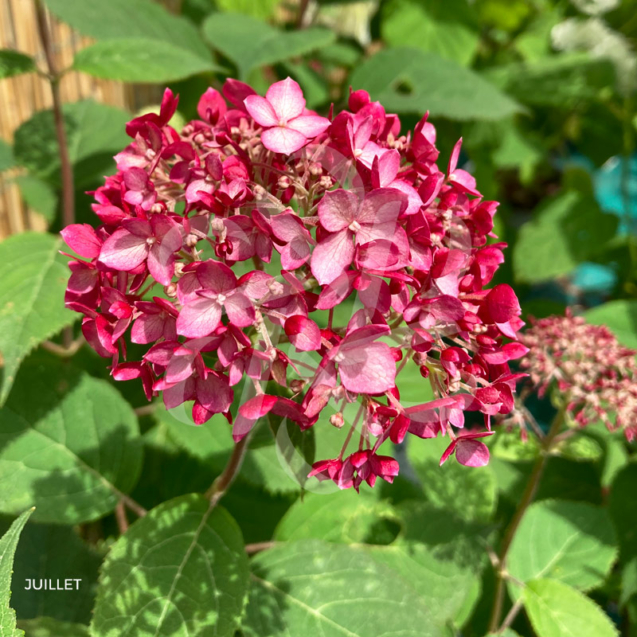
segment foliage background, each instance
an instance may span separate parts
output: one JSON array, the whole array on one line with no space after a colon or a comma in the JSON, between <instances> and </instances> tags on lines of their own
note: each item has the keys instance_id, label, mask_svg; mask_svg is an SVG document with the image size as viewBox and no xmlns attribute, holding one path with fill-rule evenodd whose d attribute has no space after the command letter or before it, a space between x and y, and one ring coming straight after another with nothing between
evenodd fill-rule
<instances>
[{"instance_id":1,"label":"foliage background","mask_svg":"<svg viewBox=\"0 0 637 637\"><path fill-rule=\"evenodd\" d=\"M235 485L211 514L200 496L222 470L232 445L227 427L217 418L197 430L160 406L147 410L141 389L134 383L112 383L102 360L85 348L60 358L60 332L77 318L62 306L67 272L57 233L62 226L60 166L52 111L37 113L16 130L12 143L0 142L0 170L17 169L24 198L42 217L49 232L19 234L0 243L0 348L3 363L0 393L0 508L3 532L17 515L34 505L0 542L0 556L11 556L27 516L15 557L11 604L26 635L210 635L286 635L486 635L495 579L488 557L512 516L539 447L519 444L516 432L494 436L490 467L477 470L450 464L438 469L436 441L417 442L397 451L406 470L397 482L363 494L318 492L301 480L311 454L324 458L333 442L326 422L299 454L285 457L280 437L263 425ZM496 232L508 243L507 260L494 283L510 282L521 298L524 315L545 316L574 306L594 323L606 323L628 347L637 345L637 160L635 155L637 66L637 2L605 0L372 0L366 1L184 0L170 13L152 0L45 0L51 14L94 42L76 54L72 67L93 77L170 87L180 94L179 121L195 118L198 98L208 85L219 87L225 76L239 77L263 92L270 83L291 74L303 87L310 108L323 112L345 104L349 87L367 89L410 129L427 109L437 128L442 166L458 136L464 139L462 159L487 197L501 201ZM537 637L637 635L637 465L634 446L596 426L551 457L535 503L524 518L511 550L507 608L520 609L506 634ZM91 100L64 105L64 118L75 176L76 221L95 224L88 194L114 167L111 157L127 143L123 125L133 114ZM28 593L21 584L25 578L83 578L80 591ZM2 50L0 77L45 70L41 60ZM0 561L0 626L13 636L15 623L9 608L10 560ZM151 512L123 534L119 505L129 498ZM556 411L549 400L531 405L539 424L547 427ZM418 375L408 389L415 403L426 400L431 390Z\"/></svg>"}]
</instances>

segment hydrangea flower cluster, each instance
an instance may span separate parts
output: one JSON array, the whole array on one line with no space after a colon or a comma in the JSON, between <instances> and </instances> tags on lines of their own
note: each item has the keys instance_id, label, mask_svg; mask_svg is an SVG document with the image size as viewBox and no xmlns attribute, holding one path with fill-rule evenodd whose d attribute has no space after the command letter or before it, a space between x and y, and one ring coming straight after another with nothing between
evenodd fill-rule
<instances>
[{"instance_id":1,"label":"hydrangea flower cluster","mask_svg":"<svg viewBox=\"0 0 637 637\"><path fill-rule=\"evenodd\" d=\"M517 339L520 309L514 292L507 284L487 288L503 259L504 243L490 242L497 203L483 200L471 175L458 167L461 140L455 145L446 172L437 167L436 131L425 115L412 132L401 134L401 121L363 91L351 92L348 109L325 118L307 109L300 86L290 78L273 84L263 98L245 83L228 79L221 93L211 88L200 98L198 116L179 132L169 125L178 101L167 89L159 113L140 116L126 126L133 143L115 157L119 171L94 193L100 226L71 225L61 233L74 252L65 304L84 315L82 329L87 342L110 363L116 380L141 379L148 398L161 394L168 409L193 400L193 420L200 425L219 412L232 422L235 442L247 436L259 418L269 413L295 421L302 430L312 427L331 404L331 425L344 426L343 406L356 401L361 408L338 457L316 462L310 475L334 481L341 489L374 483L378 477L391 482L398 473L398 462L379 453L386 440L399 444L408 433L424 439L448 434L451 442L441 461L454 454L460 463L476 467L488 462L488 449L479 439L490 434L490 416L510 412L517 378L507 364L528 351ZM413 406L401 403L400 378L410 366L433 387L436 399ZM230 411L234 389L244 379L251 393L232 418ZM483 413L486 431L464 431L464 411ZM333 310L350 298L357 308L347 323L336 324ZM127 360L126 334L133 343L150 346L141 360ZM344 455L355 430L361 439L356 453Z\"/></svg>"},{"instance_id":2,"label":"hydrangea flower cluster","mask_svg":"<svg viewBox=\"0 0 637 637\"><path fill-rule=\"evenodd\" d=\"M524 332L522 342L531 350L521 363L522 368L529 372L531 382L542 397L550 387L556 387L566 400L566 409L577 425L583 427L592 422L602 421L609 430L623 429L627 439L632 442L637 436L637 367L635 359L637 352L622 346L608 327L588 324L582 316L574 316L570 311L564 316L553 316L532 322L532 327Z\"/></svg>"}]
</instances>

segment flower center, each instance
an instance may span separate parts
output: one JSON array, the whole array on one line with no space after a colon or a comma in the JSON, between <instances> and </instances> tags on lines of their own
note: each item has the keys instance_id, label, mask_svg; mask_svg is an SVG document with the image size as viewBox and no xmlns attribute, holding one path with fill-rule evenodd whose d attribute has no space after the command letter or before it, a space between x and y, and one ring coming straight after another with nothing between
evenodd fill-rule
<instances>
[{"instance_id":1,"label":"flower center","mask_svg":"<svg viewBox=\"0 0 637 637\"><path fill-rule=\"evenodd\" d=\"M349 226L349 230L350 230L355 233L361 230L361 226L358 221L354 220Z\"/></svg>"}]
</instances>

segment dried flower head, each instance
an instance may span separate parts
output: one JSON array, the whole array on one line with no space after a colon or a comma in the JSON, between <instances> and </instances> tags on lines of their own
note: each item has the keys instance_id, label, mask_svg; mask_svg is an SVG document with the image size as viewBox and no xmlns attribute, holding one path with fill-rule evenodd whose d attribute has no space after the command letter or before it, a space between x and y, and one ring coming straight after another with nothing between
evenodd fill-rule
<instances>
[{"instance_id":1,"label":"dried flower head","mask_svg":"<svg viewBox=\"0 0 637 637\"><path fill-rule=\"evenodd\" d=\"M119 380L141 379L148 398L161 394L168 409L193 400L193 418L198 425L220 412L232 422L235 441L247 436L258 419L270 413L293 421L303 430L320 423L345 428L343 450L337 458L316 463L312 474L347 488L382 478L391 482L398 471L398 462L378 452L385 441L401 442L408 433L425 439L447 434L451 440L443 461L453 453L464 465L479 466L488 462L488 450L478 439L489 433L491 416L511 411L516 378L507 365L527 351L516 339L521 323L518 300L509 285L487 287L502 261L505 244L491 242L497 202L483 201L472 176L458 167L461 140L455 146L446 171L437 168L436 131L425 115L412 132L402 135L400 120L363 91L352 92L347 109L328 119L307 110L300 86L290 78L272 85L263 98L241 81L227 80L221 93L209 88L199 101L198 117L179 132L169 125L178 99L167 89L159 114L139 116L126 126L133 143L116 156L118 172L94 193L100 226L71 225L61 233L74 251L66 305L84 315L82 330L91 347L111 361L112 376ZM411 368L430 381L437 399L416 406L400 400L401 379ZM487 431L459 435L467 409L483 413ZM355 309L349 321L337 324L333 310L350 298ZM150 346L140 360L127 360L126 336L134 343ZM235 418L229 413L235 388L244 380L242 403ZM343 407L359 402L359 416L352 426L343 421ZM357 453L343 457L356 428L360 440ZM338 416L322 415L327 406Z\"/></svg>"},{"instance_id":2,"label":"dried flower head","mask_svg":"<svg viewBox=\"0 0 637 637\"><path fill-rule=\"evenodd\" d=\"M610 430L622 428L630 441L637 435L637 367L635 361L636 352L621 345L608 327L588 324L582 316L574 316L569 312L564 316L553 316L532 322L532 327L524 332L520 339L529 349L529 353L521 362L521 367L529 372L531 381L542 397L552 386L556 388L565 401L566 408L576 423L582 426L602 420Z\"/></svg>"}]
</instances>

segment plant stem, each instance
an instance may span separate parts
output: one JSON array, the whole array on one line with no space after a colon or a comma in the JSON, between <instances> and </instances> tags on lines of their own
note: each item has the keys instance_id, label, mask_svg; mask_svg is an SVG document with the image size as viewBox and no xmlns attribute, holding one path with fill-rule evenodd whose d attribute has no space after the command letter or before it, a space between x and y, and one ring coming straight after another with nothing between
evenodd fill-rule
<instances>
[{"instance_id":1,"label":"plant stem","mask_svg":"<svg viewBox=\"0 0 637 637\"><path fill-rule=\"evenodd\" d=\"M128 521L126 515L126 511L124 502L120 501L117 505L115 511L115 515L120 535L123 535L127 531L129 526Z\"/></svg>"},{"instance_id":2,"label":"plant stem","mask_svg":"<svg viewBox=\"0 0 637 637\"><path fill-rule=\"evenodd\" d=\"M264 541L245 545L245 550L248 555L252 555L262 551L267 550L274 547L279 543L275 541Z\"/></svg>"},{"instance_id":3,"label":"plant stem","mask_svg":"<svg viewBox=\"0 0 637 637\"><path fill-rule=\"evenodd\" d=\"M498 558L499 562L496 574L496 589L489 627L489 633L498 631L501 619L505 594L506 570L506 559L513 540L526 511L534 499L554 441L557 436L564 421L564 409L561 409L554 419L550 429L546 436L542 441L540 454L535 463L523 494L513 517L505 533Z\"/></svg>"},{"instance_id":4,"label":"plant stem","mask_svg":"<svg viewBox=\"0 0 637 637\"><path fill-rule=\"evenodd\" d=\"M48 71L48 78L52 95L54 119L59 152L62 189L62 223L64 227L74 223L75 217L74 184L73 168L70 159L68 144L64 123L60 85L61 74L57 70L53 54L53 48L47 22L46 12L41 0L35 0L35 9L38 31L44 52ZM62 333L64 348L70 348L73 341L73 327L66 327Z\"/></svg>"},{"instance_id":5,"label":"plant stem","mask_svg":"<svg viewBox=\"0 0 637 637\"><path fill-rule=\"evenodd\" d=\"M305 17L307 10L309 6L309 0L301 0L299 9L297 17L297 21L296 25L298 29L304 28Z\"/></svg>"},{"instance_id":6,"label":"plant stem","mask_svg":"<svg viewBox=\"0 0 637 637\"><path fill-rule=\"evenodd\" d=\"M61 169L62 193L63 206L62 213L62 220L64 226L74 223L75 214L74 199L74 184L73 169L70 159L68 144L64 122L60 89L60 83L61 75L57 70L53 54L53 48L47 22L46 13L41 0L35 0L35 7L39 36L41 40L47 65L49 81L52 93L54 118L56 133L59 149L59 154Z\"/></svg>"},{"instance_id":7,"label":"plant stem","mask_svg":"<svg viewBox=\"0 0 637 637\"><path fill-rule=\"evenodd\" d=\"M147 515L148 511L131 498L124 494L120 494L121 502L137 515L139 518L143 517Z\"/></svg>"},{"instance_id":8,"label":"plant stem","mask_svg":"<svg viewBox=\"0 0 637 637\"><path fill-rule=\"evenodd\" d=\"M246 435L243 439L236 443L226 466L223 471L215 480L205 495L214 507L223 496L231 485L240 469L248 446L249 435Z\"/></svg>"}]
</instances>

